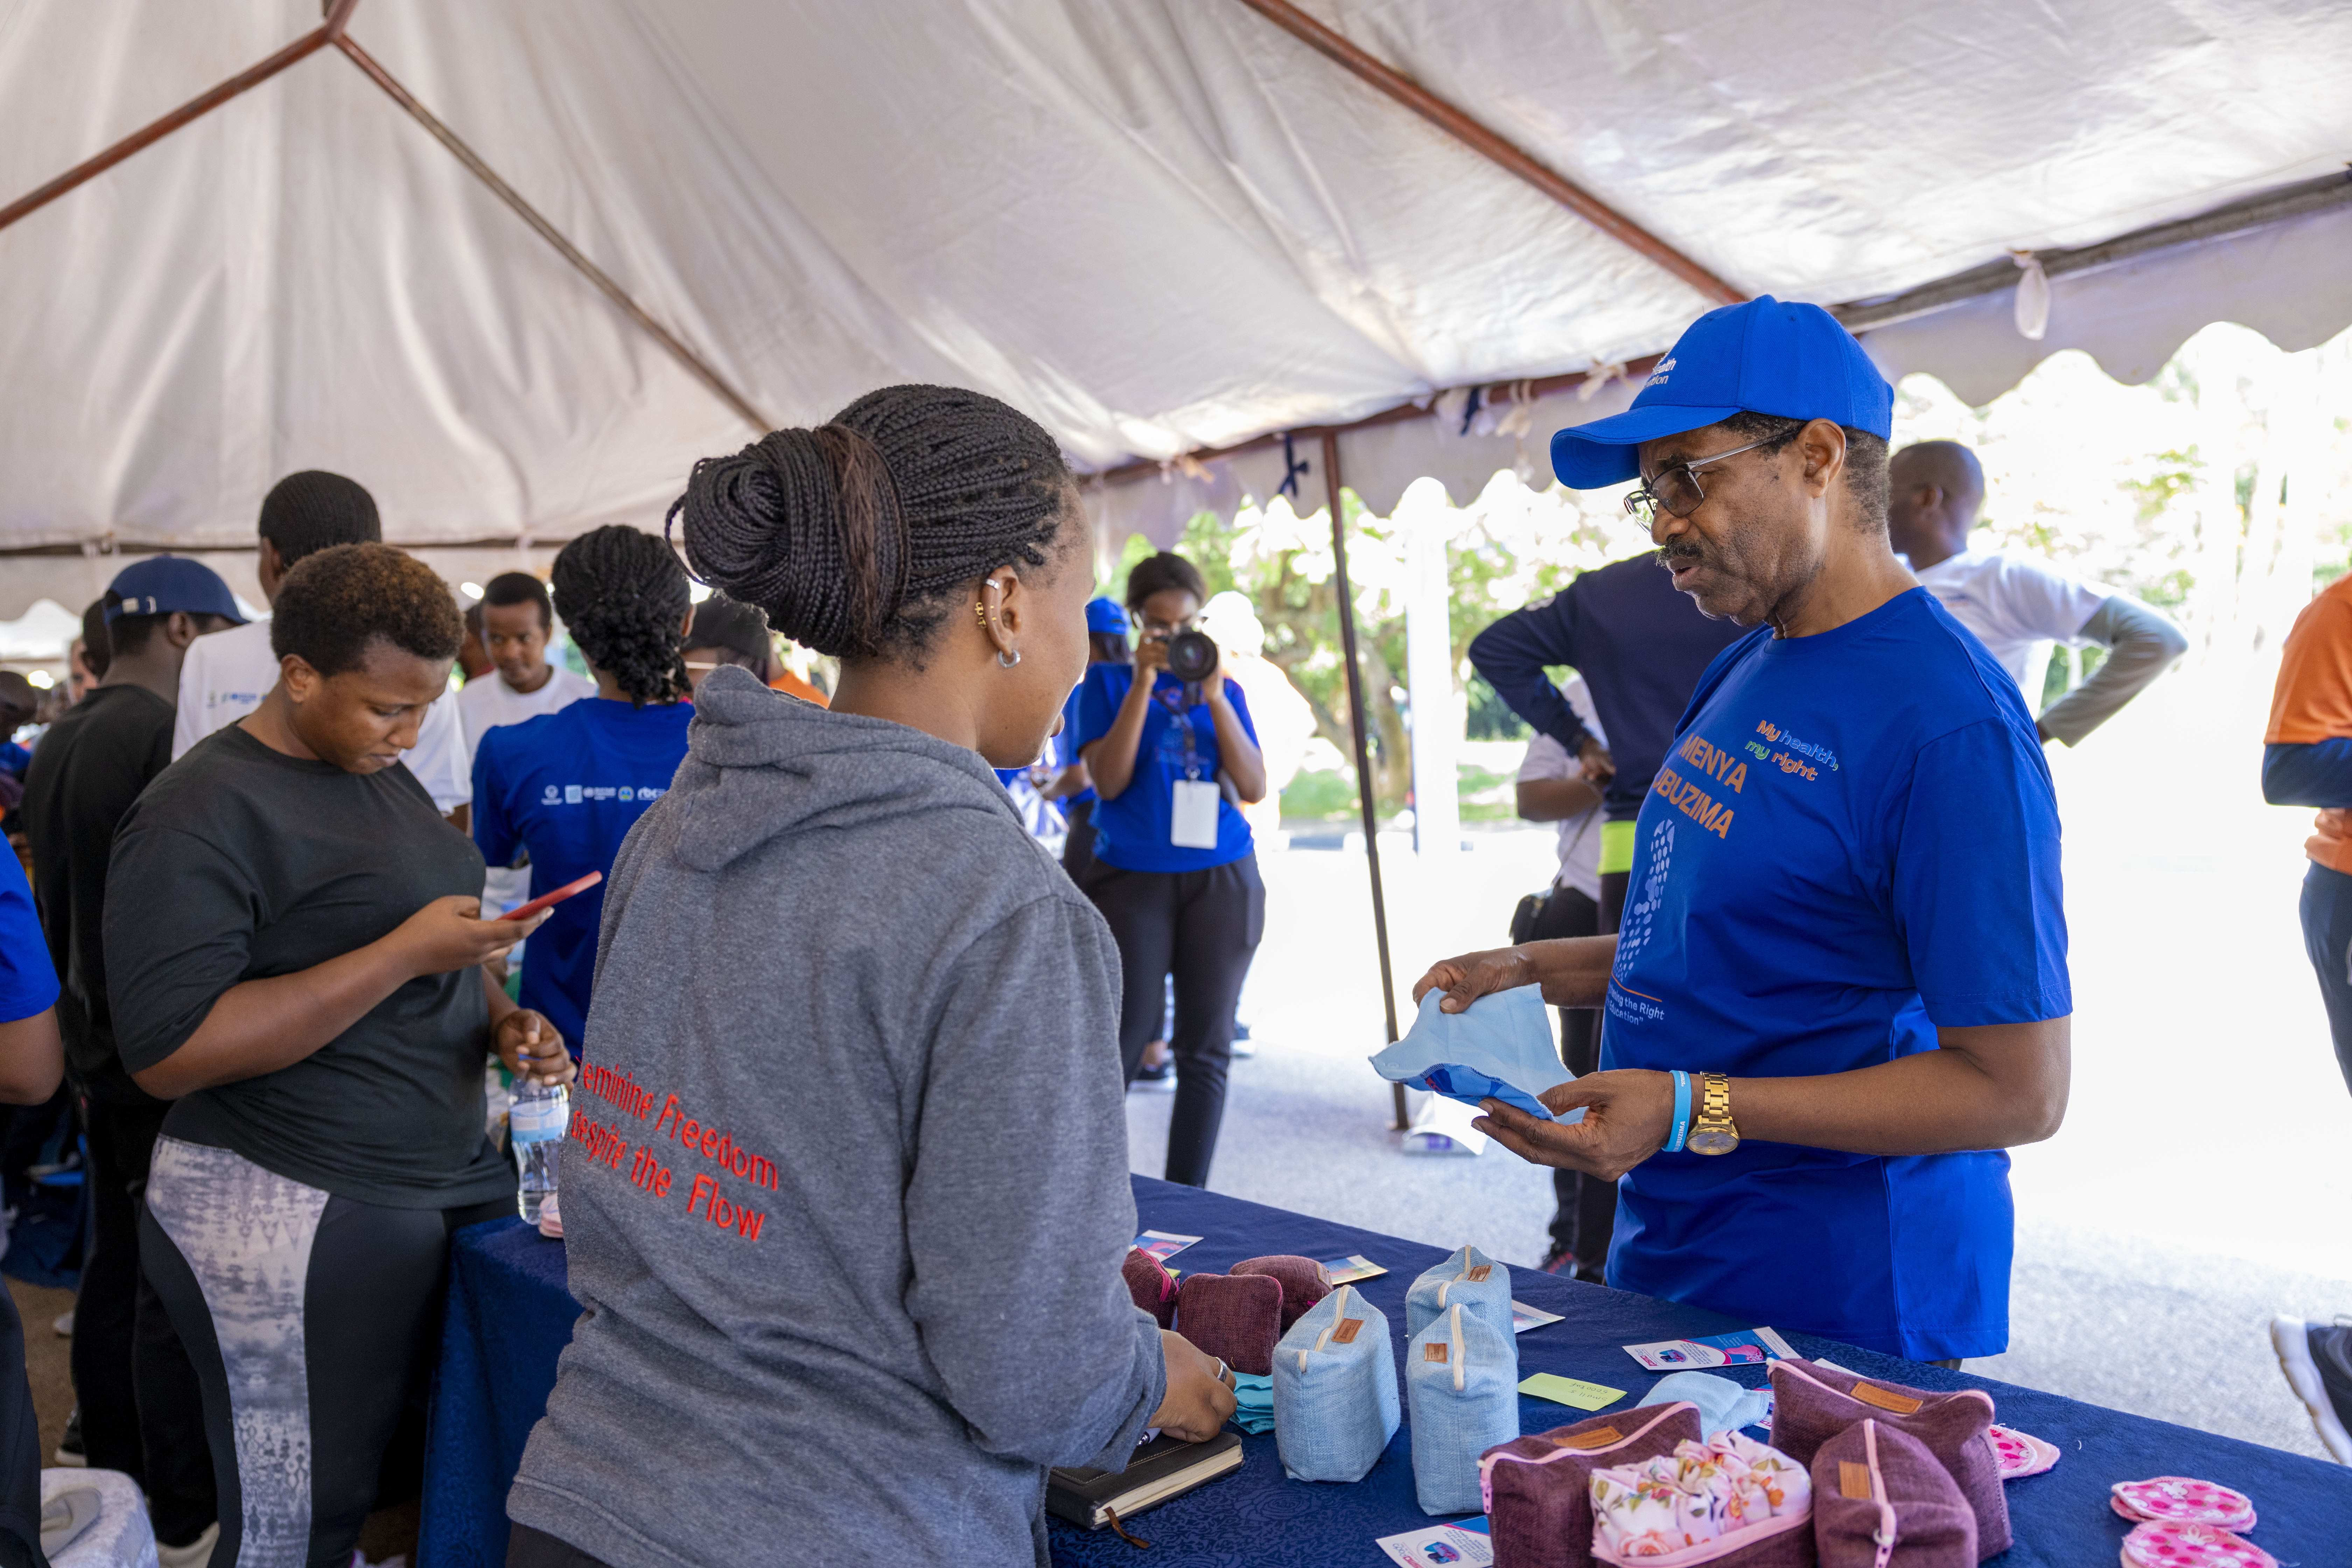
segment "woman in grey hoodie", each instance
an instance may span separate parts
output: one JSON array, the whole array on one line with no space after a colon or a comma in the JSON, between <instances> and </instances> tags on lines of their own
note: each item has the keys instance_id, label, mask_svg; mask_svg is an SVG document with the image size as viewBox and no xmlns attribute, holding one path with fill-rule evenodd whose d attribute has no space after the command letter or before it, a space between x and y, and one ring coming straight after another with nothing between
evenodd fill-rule
<instances>
[{"instance_id":1,"label":"woman in grey hoodie","mask_svg":"<svg viewBox=\"0 0 2352 1568\"><path fill-rule=\"evenodd\" d=\"M562 1170L570 1283L584 1310L509 1499L513 1563L719 1568L810 1552L839 1563L1045 1564L1043 1472L1050 1465L1118 1466L1148 1426L1206 1438L1234 1408L1222 1368L1133 1307L1118 1270L1135 1232L1118 1048L1118 960L1105 923L1032 837L990 769L1032 762L1085 667L1092 533L1053 438L1011 407L972 392L906 385L866 395L819 429L775 432L733 458L700 461L678 506L688 562L704 580L766 610L777 630L844 660L829 712L722 668L699 686L687 762L623 846L608 888L581 1083Z\"/></svg>"}]
</instances>

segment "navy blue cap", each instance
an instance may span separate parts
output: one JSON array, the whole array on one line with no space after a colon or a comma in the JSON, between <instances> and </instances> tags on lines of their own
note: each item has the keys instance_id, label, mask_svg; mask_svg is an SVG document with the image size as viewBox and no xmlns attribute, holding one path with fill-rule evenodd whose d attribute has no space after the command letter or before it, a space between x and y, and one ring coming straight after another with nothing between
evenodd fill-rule
<instances>
[{"instance_id":1,"label":"navy blue cap","mask_svg":"<svg viewBox=\"0 0 2352 1568\"><path fill-rule=\"evenodd\" d=\"M1129 620L1126 609L1115 600L1107 596L1098 596L1089 601L1086 607L1087 628L1090 634L1111 635L1125 635L1129 629Z\"/></svg>"},{"instance_id":2,"label":"navy blue cap","mask_svg":"<svg viewBox=\"0 0 2352 1568\"><path fill-rule=\"evenodd\" d=\"M177 611L221 616L238 625L246 623L227 585L217 574L195 560L171 556L156 556L138 561L119 573L110 584L105 602L105 618L110 624L123 616L141 616L169 614Z\"/></svg>"},{"instance_id":3,"label":"navy blue cap","mask_svg":"<svg viewBox=\"0 0 2352 1568\"><path fill-rule=\"evenodd\" d=\"M1639 476L1638 445L1721 422L1742 411L1805 420L1822 418L1885 438L1891 437L1893 389L1853 336L1828 312L1816 305L1781 302L1768 295L1710 311L1691 325L1653 371L1630 409L1619 415L1557 432L1551 443L1552 462L1560 482L1573 489L1601 489Z\"/></svg>"}]
</instances>

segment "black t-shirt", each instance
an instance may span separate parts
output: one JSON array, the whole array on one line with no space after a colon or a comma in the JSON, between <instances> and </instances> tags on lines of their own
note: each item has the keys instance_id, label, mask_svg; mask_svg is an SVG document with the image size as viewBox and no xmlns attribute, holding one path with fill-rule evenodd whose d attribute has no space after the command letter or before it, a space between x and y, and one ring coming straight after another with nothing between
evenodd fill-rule
<instances>
[{"instance_id":1,"label":"black t-shirt","mask_svg":"<svg viewBox=\"0 0 2352 1568\"><path fill-rule=\"evenodd\" d=\"M130 1079L117 1058L106 992L102 920L110 853L115 828L145 787L169 765L174 705L144 687L127 684L94 688L42 736L26 776L25 821L32 844L37 904L61 986L58 1014L68 1065L79 1088L104 1101L136 1102L151 1100Z\"/></svg>"},{"instance_id":2,"label":"black t-shirt","mask_svg":"<svg viewBox=\"0 0 2352 1568\"><path fill-rule=\"evenodd\" d=\"M300 972L383 938L422 906L441 896L480 894L485 867L470 839L446 822L404 764L365 776L281 754L234 724L203 740L142 795L118 831L110 873L105 939L117 1047L124 1067L136 1073L166 1058L194 1034L217 999L238 982ZM482 975L472 967L408 981L341 1035L303 1060L253 1079L196 1091L177 1101L163 1126L170 1136L232 1150L270 1171L352 1200L402 1208L447 1207L488 1201L513 1189L514 1174L485 1136L484 1058L489 1041Z\"/></svg>"}]
</instances>

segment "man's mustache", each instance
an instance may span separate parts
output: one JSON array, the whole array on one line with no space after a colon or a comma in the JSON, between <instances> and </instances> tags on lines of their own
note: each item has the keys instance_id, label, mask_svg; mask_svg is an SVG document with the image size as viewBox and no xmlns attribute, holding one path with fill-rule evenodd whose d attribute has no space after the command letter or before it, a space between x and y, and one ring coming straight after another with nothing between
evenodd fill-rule
<instances>
[{"instance_id":1,"label":"man's mustache","mask_svg":"<svg viewBox=\"0 0 2352 1568\"><path fill-rule=\"evenodd\" d=\"M1676 562L1704 562L1704 552L1696 543L1685 541L1679 542L1658 547L1654 551L1654 558L1660 566L1670 570Z\"/></svg>"}]
</instances>

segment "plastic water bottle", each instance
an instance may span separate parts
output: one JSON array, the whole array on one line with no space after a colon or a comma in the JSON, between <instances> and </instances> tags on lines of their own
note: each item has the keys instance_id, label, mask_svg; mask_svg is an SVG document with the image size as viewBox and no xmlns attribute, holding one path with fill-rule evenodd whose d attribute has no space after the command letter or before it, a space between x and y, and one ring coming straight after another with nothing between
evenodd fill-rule
<instances>
[{"instance_id":1,"label":"plastic water bottle","mask_svg":"<svg viewBox=\"0 0 2352 1568\"><path fill-rule=\"evenodd\" d=\"M540 1222L542 1207L558 1191L558 1155L568 1124L568 1093L562 1085L541 1085L526 1079L516 1081L509 1121L509 1136L520 1170L519 1211L522 1219L535 1226Z\"/></svg>"}]
</instances>

